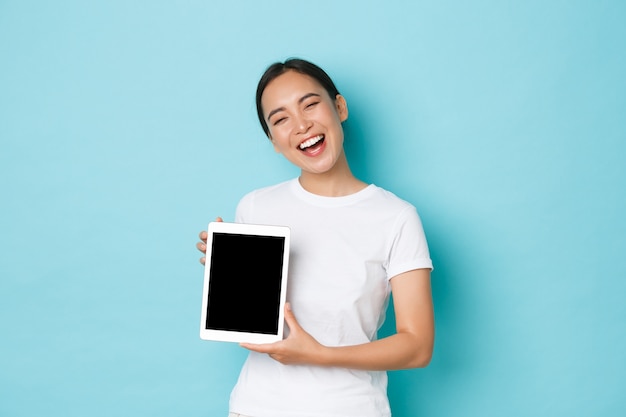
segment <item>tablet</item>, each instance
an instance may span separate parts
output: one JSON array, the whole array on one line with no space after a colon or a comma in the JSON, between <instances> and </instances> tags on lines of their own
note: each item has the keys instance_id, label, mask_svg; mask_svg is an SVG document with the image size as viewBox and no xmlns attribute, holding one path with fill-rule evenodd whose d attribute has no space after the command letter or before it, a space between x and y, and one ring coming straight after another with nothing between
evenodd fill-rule
<instances>
[{"instance_id":1,"label":"tablet","mask_svg":"<svg viewBox=\"0 0 626 417\"><path fill-rule=\"evenodd\" d=\"M283 334L290 238L290 229L285 226L257 225L221 222L211 222L208 226L207 246L204 279L200 335L201 339L232 342L269 343L283 339Z\"/></svg>"}]
</instances>

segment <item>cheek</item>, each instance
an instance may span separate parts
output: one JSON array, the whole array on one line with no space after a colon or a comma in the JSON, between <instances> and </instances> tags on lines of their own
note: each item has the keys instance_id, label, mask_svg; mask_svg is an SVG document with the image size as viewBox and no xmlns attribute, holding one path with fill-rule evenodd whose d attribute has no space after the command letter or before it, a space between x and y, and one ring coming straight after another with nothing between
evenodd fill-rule
<instances>
[{"instance_id":1,"label":"cheek","mask_svg":"<svg viewBox=\"0 0 626 417\"><path fill-rule=\"evenodd\" d=\"M276 153L281 153L281 147L277 144L279 143L274 140L275 139L271 139L271 141L273 148Z\"/></svg>"},{"instance_id":2,"label":"cheek","mask_svg":"<svg viewBox=\"0 0 626 417\"><path fill-rule=\"evenodd\" d=\"M277 126L273 126L269 128L269 134L273 142L278 144L282 144L287 143L289 139L290 129L289 125L286 122Z\"/></svg>"},{"instance_id":3,"label":"cheek","mask_svg":"<svg viewBox=\"0 0 626 417\"><path fill-rule=\"evenodd\" d=\"M334 108L330 107L325 109L322 115L321 115L328 124L338 123L339 125L342 121L341 116Z\"/></svg>"},{"instance_id":4,"label":"cheek","mask_svg":"<svg viewBox=\"0 0 626 417\"><path fill-rule=\"evenodd\" d=\"M280 150L284 149L289 146L289 140L287 135L286 135L278 129L270 130L271 137L271 141L274 148L278 153Z\"/></svg>"}]
</instances>

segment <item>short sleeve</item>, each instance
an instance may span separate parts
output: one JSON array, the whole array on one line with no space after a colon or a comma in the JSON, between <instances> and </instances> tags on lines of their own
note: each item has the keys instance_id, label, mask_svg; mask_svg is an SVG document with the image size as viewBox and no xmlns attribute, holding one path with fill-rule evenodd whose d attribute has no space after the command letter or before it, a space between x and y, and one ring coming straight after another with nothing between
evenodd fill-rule
<instances>
[{"instance_id":1,"label":"short sleeve","mask_svg":"<svg viewBox=\"0 0 626 417\"><path fill-rule=\"evenodd\" d=\"M390 247L386 269L388 279L405 272L416 269L433 269L432 261L430 257L429 250L421 220L416 210L412 205L404 209L398 217L393 229L394 232Z\"/></svg>"}]
</instances>

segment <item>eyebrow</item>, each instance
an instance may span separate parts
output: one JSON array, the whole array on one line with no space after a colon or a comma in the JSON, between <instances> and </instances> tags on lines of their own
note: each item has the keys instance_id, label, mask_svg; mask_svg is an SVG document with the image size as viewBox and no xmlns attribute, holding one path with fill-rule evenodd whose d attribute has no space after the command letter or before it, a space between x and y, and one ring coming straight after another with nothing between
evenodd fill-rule
<instances>
[{"instance_id":1,"label":"eyebrow","mask_svg":"<svg viewBox=\"0 0 626 417\"><path fill-rule=\"evenodd\" d=\"M314 93L308 93L303 96L298 100L298 104L300 104L307 99L311 97L321 97L320 94ZM267 121L275 114L281 111L285 111L285 107L280 107L275 109L270 112L269 113L267 117Z\"/></svg>"}]
</instances>

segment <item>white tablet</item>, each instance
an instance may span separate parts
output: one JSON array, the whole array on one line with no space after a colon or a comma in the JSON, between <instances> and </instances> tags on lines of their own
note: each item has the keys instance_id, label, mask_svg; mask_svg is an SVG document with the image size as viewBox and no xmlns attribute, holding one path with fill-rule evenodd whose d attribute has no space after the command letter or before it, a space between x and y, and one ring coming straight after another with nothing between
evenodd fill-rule
<instances>
[{"instance_id":1,"label":"white tablet","mask_svg":"<svg viewBox=\"0 0 626 417\"><path fill-rule=\"evenodd\" d=\"M200 335L201 339L234 342L269 343L283 339L284 316L290 241L290 229L285 226L255 225L222 222L211 222L208 226L208 233L203 292Z\"/></svg>"}]
</instances>

